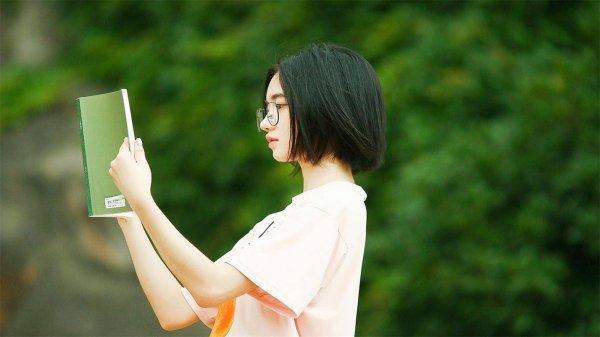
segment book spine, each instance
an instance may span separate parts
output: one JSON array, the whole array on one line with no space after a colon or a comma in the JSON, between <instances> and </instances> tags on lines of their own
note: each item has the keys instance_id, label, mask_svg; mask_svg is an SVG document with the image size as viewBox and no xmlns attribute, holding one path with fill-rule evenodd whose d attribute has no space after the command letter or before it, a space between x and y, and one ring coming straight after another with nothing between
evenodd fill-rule
<instances>
[{"instance_id":1,"label":"book spine","mask_svg":"<svg viewBox=\"0 0 600 337\"><path fill-rule=\"evenodd\" d=\"M83 166L84 172L84 177L86 192L87 204L88 216L93 216L93 211L92 206L90 185L89 180L87 164L86 152L85 141L85 137L83 125L83 116L82 111L84 108L82 107L83 103L81 99L76 99L77 110L79 121L80 136L82 149Z\"/></svg>"}]
</instances>

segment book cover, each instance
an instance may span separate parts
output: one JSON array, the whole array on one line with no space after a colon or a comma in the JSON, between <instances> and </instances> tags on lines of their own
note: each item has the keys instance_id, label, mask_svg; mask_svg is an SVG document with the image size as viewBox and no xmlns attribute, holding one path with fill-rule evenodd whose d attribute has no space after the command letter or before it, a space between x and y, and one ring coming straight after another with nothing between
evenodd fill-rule
<instances>
[{"instance_id":1,"label":"book cover","mask_svg":"<svg viewBox=\"0 0 600 337\"><path fill-rule=\"evenodd\" d=\"M129 145L133 156L134 142L134 133L127 91L125 88L115 92L78 98L76 99L80 128L80 137L81 141L86 192L87 196L88 216L93 217L115 217L131 215L132 210L126 200L113 182L109 173L110 163L116 156L125 137L129 137Z\"/></svg>"}]
</instances>

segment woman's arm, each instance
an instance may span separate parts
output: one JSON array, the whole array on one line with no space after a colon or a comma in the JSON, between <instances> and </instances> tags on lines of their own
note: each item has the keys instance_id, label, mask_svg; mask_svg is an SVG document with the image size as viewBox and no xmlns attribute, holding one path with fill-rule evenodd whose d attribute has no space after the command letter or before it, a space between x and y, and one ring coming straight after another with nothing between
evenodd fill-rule
<instances>
[{"instance_id":1,"label":"woman's arm","mask_svg":"<svg viewBox=\"0 0 600 337\"><path fill-rule=\"evenodd\" d=\"M139 219L136 217L132 218L119 218L118 222L124 234L138 278L145 294L159 321L162 328L166 330L176 330L187 326L197 321L199 319L189 306L181 293L181 287L179 283L164 264L154 249Z\"/></svg>"},{"instance_id":2,"label":"woman's arm","mask_svg":"<svg viewBox=\"0 0 600 337\"><path fill-rule=\"evenodd\" d=\"M256 286L236 269L228 264L215 264L184 237L172 224L151 198L138 204L134 208L164 261L174 274L190 292L198 304L203 307L215 307L224 302L253 290Z\"/></svg>"},{"instance_id":3,"label":"woman's arm","mask_svg":"<svg viewBox=\"0 0 600 337\"><path fill-rule=\"evenodd\" d=\"M199 305L205 307L214 307L231 299L253 290L256 286L236 269L227 264L215 264L184 237L177 230L155 203L150 192L151 174L141 143L138 138L135 149L135 159L131 156L126 139L121 147L118 155L111 163L110 173L114 181L140 219L163 260L174 275L190 292Z\"/></svg>"}]
</instances>

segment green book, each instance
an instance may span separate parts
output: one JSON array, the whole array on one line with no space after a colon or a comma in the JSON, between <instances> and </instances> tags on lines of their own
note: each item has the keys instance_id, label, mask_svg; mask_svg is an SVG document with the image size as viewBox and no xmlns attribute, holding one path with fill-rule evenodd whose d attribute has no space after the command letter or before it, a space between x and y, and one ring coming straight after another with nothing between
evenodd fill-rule
<instances>
[{"instance_id":1,"label":"green book","mask_svg":"<svg viewBox=\"0 0 600 337\"><path fill-rule=\"evenodd\" d=\"M78 98L76 100L80 125L80 137L81 141L88 211L88 217L115 217L131 215L133 211L124 197L113 182L109 173L110 163L116 156L125 137L129 137L129 146L133 155L134 146L134 133L127 91L125 88L115 92Z\"/></svg>"}]
</instances>

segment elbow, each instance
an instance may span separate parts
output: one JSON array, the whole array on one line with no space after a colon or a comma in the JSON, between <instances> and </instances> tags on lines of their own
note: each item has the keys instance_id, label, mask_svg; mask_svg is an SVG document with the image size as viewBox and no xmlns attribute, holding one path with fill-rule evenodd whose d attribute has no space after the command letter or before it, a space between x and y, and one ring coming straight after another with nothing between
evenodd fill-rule
<instances>
[{"instance_id":1,"label":"elbow","mask_svg":"<svg viewBox=\"0 0 600 337\"><path fill-rule=\"evenodd\" d=\"M180 311L170 308L172 309L161 312L155 312L160 325L163 330L168 331L172 331L181 329L186 327L192 324L198 320L197 316L191 309Z\"/></svg>"},{"instance_id":2,"label":"elbow","mask_svg":"<svg viewBox=\"0 0 600 337\"><path fill-rule=\"evenodd\" d=\"M230 280L231 272L227 272L234 267L227 268L222 266L226 265L215 266L208 279L194 281L192 286L187 288L198 305L204 308L215 308L232 297L235 292L231 290L232 286Z\"/></svg>"},{"instance_id":3,"label":"elbow","mask_svg":"<svg viewBox=\"0 0 600 337\"><path fill-rule=\"evenodd\" d=\"M164 319L159 319L159 322L162 329L166 331L173 331L181 329L186 327L190 325L192 323L186 321L171 319L166 319L162 318Z\"/></svg>"},{"instance_id":4,"label":"elbow","mask_svg":"<svg viewBox=\"0 0 600 337\"><path fill-rule=\"evenodd\" d=\"M172 323L173 322L162 322L161 320L160 324L161 328L166 331L174 331L180 329L177 325Z\"/></svg>"},{"instance_id":5,"label":"elbow","mask_svg":"<svg viewBox=\"0 0 600 337\"><path fill-rule=\"evenodd\" d=\"M199 306L203 307L204 308L213 308L217 307L223 302L219 297L213 296L203 296L199 298L195 298Z\"/></svg>"},{"instance_id":6,"label":"elbow","mask_svg":"<svg viewBox=\"0 0 600 337\"><path fill-rule=\"evenodd\" d=\"M210 290L212 289L202 288L198 291L190 291L194 299L199 306L205 308L211 308L218 307L224 300L222 293L216 289Z\"/></svg>"}]
</instances>

